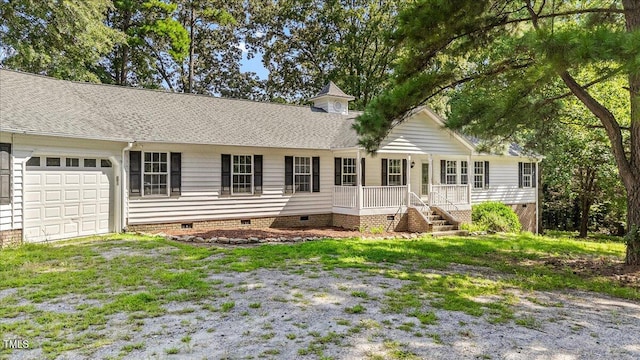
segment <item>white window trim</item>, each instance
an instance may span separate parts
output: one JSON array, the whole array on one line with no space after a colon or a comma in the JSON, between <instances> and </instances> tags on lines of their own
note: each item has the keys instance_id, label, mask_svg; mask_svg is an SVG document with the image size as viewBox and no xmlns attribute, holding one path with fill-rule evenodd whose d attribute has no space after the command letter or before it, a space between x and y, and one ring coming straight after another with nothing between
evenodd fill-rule
<instances>
[{"instance_id":1,"label":"white window trim","mask_svg":"<svg viewBox=\"0 0 640 360\"><path fill-rule=\"evenodd\" d=\"M234 196L250 196L254 195L255 188L254 179L254 156L250 154L231 154L230 188L230 194ZM236 174L234 171L234 159L236 156L238 157L242 156L249 157L251 160L250 170L251 169L250 173L239 173L236 175L250 175L251 191L248 193L244 192L234 193L234 175Z\"/></svg>"},{"instance_id":2,"label":"white window trim","mask_svg":"<svg viewBox=\"0 0 640 360\"><path fill-rule=\"evenodd\" d=\"M300 193L310 193L310 195L313 191L313 160L311 156L294 156L293 159L293 183L292 181L293 189L293 193L296 193L296 176L299 175L308 175L309 177L309 191L300 191ZM296 159L301 159L299 158L304 158L309 159L309 173L300 173L296 172Z\"/></svg>"},{"instance_id":3,"label":"white window trim","mask_svg":"<svg viewBox=\"0 0 640 360\"><path fill-rule=\"evenodd\" d=\"M341 182L343 186L345 183L345 176L354 176L355 180L354 184L346 186L357 186L358 181L357 176L357 159L355 158L342 158L342 177ZM353 160L354 164L354 172L352 173L347 173L344 171L345 167L345 160Z\"/></svg>"},{"instance_id":4,"label":"white window trim","mask_svg":"<svg viewBox=\"0 0 640 360\"><path fill-rule=\"evenodd\" d=\"M522 182L523 188L533 188L533 168L535 165L535 163L525 162L523 162L522 171ZM526 185L525 181L525 177L529 179L529 185ZM526 173L526 165L529 164L529 173Z\"/></svg>"},{"instance_id":5,"label":"white window trim","mask_svg":"<svg viewBox=\"0 0 640 360\"><path fill-rule=\"evenodd\" d=\"M390 186L403 186L402 184L403 182L402 178L403 172L403 164L402 159L388 159L387 164L387 185ZM392 173L391 170L391 162L394 161L398 161L399 163L399 173ZM390 185L391 183L391 176L399 176L400 180L400 182L399 180L400 185Z\"/></svg>"},{"instance_id":6,"label":"white window trim","mask_svg":"<svg viewBox=\"0 0 640 360\"><path fill-rule=\"evenodd\" d=\"M461 185L468 185L469 183L469 161L465 160L461 160L459 163L459 179L458 184ZM462 169L463 171L463 164L466 164L466 173L463 174ZM466 174L467 179L466 183L463 183L462 180L463 176L465 176Z\"/></svg>"},{"instance_id":7,"label":"white window trim","mask_svg":"<svg viewBox=\"0 0 640 360\"><path fill-rule=\"evenodd\" d=\"M472 185L474 190L481 190L486 189L485 184L485 162L483 161L474 161L473 181ZM482 179L482 186L480 187L476 187L475 180L476 176L480 176ZM481 165L480 167L481 173L476 173L476 163L480 163Z\"/></svg>"},{"instance_id":8,"label":"white window trim","mask_svg":"<svg viewBox=\"0 0 640 360\"><path fill-rule=\"evenodd\" d=\"M458 160L445 160L445 184L442 185L456 185L460 184L460 174L459 167L460 165ZM456 171L453 173L449 173L449 168L450 170L449 163L453 162L454 164L453 169ZM449 183L448 178L451 176L455 176L455 182L453 183Z\"/></svg>"},{"instance_id":9,"label":"white window trim","mask_svg":"<svg viewBox=\"0 0 640 360\"><path fill-rule=\"evenodd\" d=\"M171 167L170 158L170 153L162 151L149 151L147 152L142 152L141 157L141 165L142 169L141 174L141 188L142 186L140 197L170 197L170 190L171 186L170 181L170 171ZM166 189L166 194L145 194L145 176L147 172L145 170L145 153L165 153L167 157L167 170L165 175L167 176ZM162 175L165 173L149 173L147 174L158 175ZM100 159L98 159L96 165L100 165Z\"/></svg>"}]
</instances>

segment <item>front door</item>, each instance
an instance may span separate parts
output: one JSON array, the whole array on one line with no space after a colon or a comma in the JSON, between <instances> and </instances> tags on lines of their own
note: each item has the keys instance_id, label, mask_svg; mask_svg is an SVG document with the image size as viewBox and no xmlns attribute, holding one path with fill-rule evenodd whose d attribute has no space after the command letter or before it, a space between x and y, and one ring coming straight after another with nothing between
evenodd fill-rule
<instances>
[{"instance_id":1,"label":"front door","mask_svg":"<svg viewBox=\"0 0 640 360\"><path fill-rule=\"evenodd\" d=\"M421 170L421 195L428 195L429 185L429 164L427 163L422 163Z\"/></svg>"}]
</instances>

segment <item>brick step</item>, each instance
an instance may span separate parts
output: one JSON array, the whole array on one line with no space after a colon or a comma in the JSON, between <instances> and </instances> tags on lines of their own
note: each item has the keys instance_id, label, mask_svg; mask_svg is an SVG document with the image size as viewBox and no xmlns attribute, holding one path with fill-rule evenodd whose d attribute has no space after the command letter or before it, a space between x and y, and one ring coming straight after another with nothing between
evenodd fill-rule
<instances>
[{"instance_id":1,"label":"brick step","mask_svg":"<svg viewBox=\"0 0 640 360\"><path fill-rule=\"evenodd\" d=\"M450 230L448 231L441 231L433 232L430 234L434 237L451 236L468 236L469 232L465 230Z\"/></svg>"},{"instance_id":2,"label":"brick step","mask_svg":"<svg viewBox=\"0 0 640 360\"><path fill-rule=\"evenodd\" d=\"M458 230L458 229L457 225L442 225L436 226L434 225L432 229L433 229L433 232L440 232L447 231Z\"/></svg>"},{"instance_id":3,"label":"brick step","mask_svg":"<svg viewBox=\"0 0 640 360\"><path fill-rule=\"evenodd\" d=\"M447 220L439 219L438 220L432 219L431 222L433 226L439 226L452 225Z\"/></svg>"}]
</instances>

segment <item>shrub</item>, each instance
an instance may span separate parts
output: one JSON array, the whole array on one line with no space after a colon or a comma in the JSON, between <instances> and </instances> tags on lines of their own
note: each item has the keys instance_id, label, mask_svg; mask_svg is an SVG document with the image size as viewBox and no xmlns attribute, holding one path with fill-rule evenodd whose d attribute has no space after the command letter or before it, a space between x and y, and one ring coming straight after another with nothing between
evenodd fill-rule
<instances>
[{"instance_id":1,"label":"shrub","mask_svg":"<svg viewBox=\"0 0 640 360\"><path fill-rule=\"evenodd\" d=\"M473 223L484 228L488 231L503 232L520 232L521 228L521 225L515 212L510 207L498 202L487 202L472 206L472 219Z\"/></svg>"}]
</instances>

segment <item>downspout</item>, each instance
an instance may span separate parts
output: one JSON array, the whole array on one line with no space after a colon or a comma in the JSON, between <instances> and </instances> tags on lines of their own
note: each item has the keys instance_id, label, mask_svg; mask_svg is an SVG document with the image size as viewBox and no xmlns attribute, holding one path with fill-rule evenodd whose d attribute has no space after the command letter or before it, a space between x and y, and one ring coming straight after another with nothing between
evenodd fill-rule
<instances>
[{"instance_id":1,"label":"downspout","mask_svg":"<svg viewBox=\"0 0 640 360\"><path fill-rule=\"evenodd\" d=\"M126 205L126 191L128 187L128 183L126 182L125 159L125 152L129 150L134 146L134 142L128 142L127 146L122 149L121 156L121 180L120 184L121 184L120 188L121 192L120 207L120 231L124 231L126 224L126 211L125 213Z\"/></svg>"}]
</instances>

